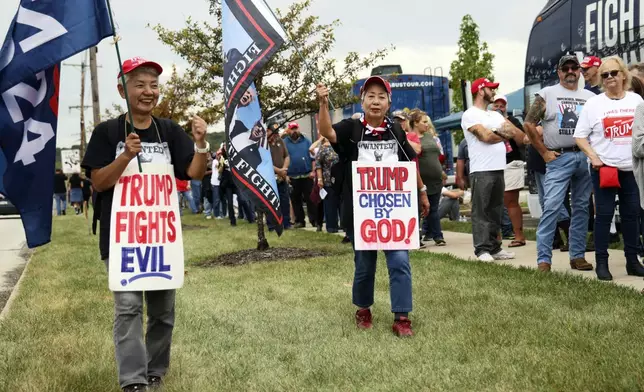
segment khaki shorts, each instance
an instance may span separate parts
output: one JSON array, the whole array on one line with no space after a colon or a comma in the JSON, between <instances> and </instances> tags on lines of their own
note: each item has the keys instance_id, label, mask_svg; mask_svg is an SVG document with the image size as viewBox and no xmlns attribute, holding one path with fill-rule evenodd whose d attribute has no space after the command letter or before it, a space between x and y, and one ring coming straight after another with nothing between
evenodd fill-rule
<instances>
[{"instance_id":1,"label":"khaki shorts","mask_svg":"<svg viewBox=\"0 0 644 392\"><path fill-rule=\"evenodd\" d=\"M507 164L504 171L505 191L509 191L518 190L523 188L525 184L525 179L524 166L525 162L517 160Z\"/></svg>"}]
</instances>

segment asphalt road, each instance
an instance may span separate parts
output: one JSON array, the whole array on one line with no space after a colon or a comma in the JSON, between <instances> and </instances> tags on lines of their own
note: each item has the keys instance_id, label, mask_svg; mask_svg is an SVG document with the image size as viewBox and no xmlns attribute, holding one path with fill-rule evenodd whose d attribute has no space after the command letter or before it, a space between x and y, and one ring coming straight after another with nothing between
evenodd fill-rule
<instances>
[{"instance_id":1,"label":"asphalt road","mask_svg":"<svg viewBox=\"0 0 644 392\"><path fill-rule=\"evenodd\" d=\"M13 281L7 278L7 274L24 265L26 261L20 254L21 250L26 244L24 230L20 219L16 216L0 216L0 291L10 290L9 283L13 286Z\"/></svg>"}]
</instances>

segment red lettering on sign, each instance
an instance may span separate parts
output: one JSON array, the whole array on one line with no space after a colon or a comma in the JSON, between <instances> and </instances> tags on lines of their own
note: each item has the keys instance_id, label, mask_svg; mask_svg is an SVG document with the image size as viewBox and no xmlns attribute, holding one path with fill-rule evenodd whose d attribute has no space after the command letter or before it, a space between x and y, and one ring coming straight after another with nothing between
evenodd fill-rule
<instances>
[{"instance_id":1,"label":"red lettering on sign","mask_svg":"<svg viewBox=\"0 0 644 392\"><path fill-rule=\"evenodd\" d=\"M146 221L147 215L144 211L139 211L136 215L135 227L136 235L136 239L137 243L143 244L147 244L147 228Z\"/></svg>"},{"instance_id":2,"label":"red lettering on sign","mask_svg":"<svg viewBox=\"0 0 644 392\"><path fill-rule=\"evenodd\" d=\"M604 135L605 139L613 140L620 138L631 138L632 134L633 116L621 116L619 117L606 117L603 119L604 131Z\"/></svg>"},{"instance_id":3,"label":"red lettering on sign","mask_svg":"<svg viewBox=\"0 0 644 392\"><path fill-rule=\"evenodd\" d=\"M142 180L141 175L137 174L132 176L132 180L131 193L130 202L132 206L141 206L142 204L141 196L140 191L141 193Z\"/></svg>"},{"instance_id":4,"label":"red lettering on sign","mask_svg":"<svg viewBox=\"0 0 644 392\"><path fill-rule=\"evenodd\" d=\"M405 183L409 178L409 170L405 167L359 167L357 170L360 177L360 190L395 191L402 191Z\"/></svg>"},{"instance_id":5,"label":"red lettering on sign","mask_svg":"<svg viewBox=\"0 0 644 392\"><path fill-rule=\"evenodd\" d=\"M168 219L167 219L169 230L167 237L168 237L168 242L173 243L176 241L176 229L174 224L176 220L175 212L171 211L168 214Z\"/></svg>"},{"instance_id":6,"label":"red lettering on sign","mask_svg":"<svg viewBox=\"0 0 644 392\"><path fill-rule=\"evenodd\" d=\"M404 222L402 220L396 219L391 220L385 219L380 220L376 223L374 220L369 219L364 220L360 228L360 233L364 242L369 243L378 243L401 242L405 240L407 232Z\"/></svg>"},{"instance_id":7,"label":"red lettering on sign","mask_svg":"<svg viewBox=\"0 0 644 392\"><path fill-rule=\"evenodd\" d=\"M160 238L159 224L160 220L159 218L159 214L155 213L150 213L148 221L148 243L158 243Z\"/></svg>"},{"instance_id":8,"label":"red lettering on sign","mask_svg":"<svg viewBox=\"0 0 644 392\"><path fill-rule=\"evenodd\" d=\"M116 242L119 243L121 242L121 232L126 232L127 230L127 223L123 223L123 220L127 220L127 212L126 212L121 211L116 213Z\"/></svg>"},{"instance_id":9,"label":"red lettering on sign","mask_svg":"<svg viewBox=\"0 0 644 392\"><path fill-rule=\"evenodd\" d=\"M122 184L123 188L121 195L121 200L120 204L121 206L125 206L127 201L128 186L130 182L131 178L131 177L127 176L125 177L120 177L119 179L119 183Z\"/></svg>"},{"instance_id":10,"label":"red lettering on sign","mask_svg":"<svg viewBox=\"0 0 644 392\"><path fill-rule=\"evenodd\" d=\"M147 175L143 175L143 200L146 206L150 206L155 205L157 197L158 192L156 192L156 180L158 177L158 175L151 176Z\"/></svg>"},{"instance_id":11,"label":"red lettering on sign","mask_svg":"<svg viewBox=\"0 0 644 392\"><path fill-rule=\"evenodd\" d=\"M135 217L135 212L130 211L128 214L128 243L135 243L134 221Z\"/></svg>"},{"instance_id":12,"label":"red lettering on sign","mask_svg":"<svg viewBox=\"0 0 644 392\"><path fill-rule=\"evenodd\" d=\"M175 243L177 239L177 230L176 225L177 219L176 214L172 211L154 211L122 212L117 212L116 242L121 242L121 232L128 234L128 243L135 244Z\"/></svg>"}]
</instances>

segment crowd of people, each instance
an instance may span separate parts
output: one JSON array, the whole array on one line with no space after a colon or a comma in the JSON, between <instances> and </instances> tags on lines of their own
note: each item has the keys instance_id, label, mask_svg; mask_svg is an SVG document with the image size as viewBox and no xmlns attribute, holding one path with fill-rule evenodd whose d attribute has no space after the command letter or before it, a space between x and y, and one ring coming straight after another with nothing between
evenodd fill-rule
<instances>
[{"instance_id":1,"label":"crowd of people","mask_svg":"<svg viewBox=\"0 0 644 392\"><path fill-rule=\"evenodd\" d=\"M534 179L542 212L537 229L537 268L548 273L551 269L553 248L569 253L571 269L596 272L599 280L613 280L608 265L608 243L623 236L627 275L644 276L640 258L644 252L641 235L641 200L644 172L640 166L644 155L643 137L644 127L644 100L643 65L626 66L620 57L599 58L590 56L581 61L573 54L562 56L557 66L558 84L544 88L536 94L523 124L507 114L507 98L495 94L499 84L484 78L472 82L473 106L463 114L462 123L465 138L459 147L457 166L457 183L461 189L472 188L472 231L475 254L481 262L515 258L514 254L501 248L501 239L507 236L513 238L508 247L525 246L521 208L518 202L519 191L524 187L524 165ZM585 259L587 251L595 251L595 267ZM616 205L620 205L619 223L614 219ZM583 74L585 84L583 89L579 82Z\"/></svg>"},{"instance_id":2,"label":"crowd of people","mask_svg":"<svg viewBox=\"0 0 644 392\"><path fill-rule=\"evenodd\" d=\"M613 279L608 268L608 248L616 203L619 202L627 274L644 277L644 269L637 257L643 248L640 234L644 191L644 66L627 67L618 56L602 60L591 56L580 63L575 55L565 55L556 66L560 84L539 90L523 123L507 114L507 99L495 93L500 85L482 77L471 84L473 104L462 116L463 141L459 146L455 188L445 188L445 155L429 115L419 109L390 113L392 94L390 83L378 76L369 77L359 92L363 111L333 125L329 114L328 87L317 84L319 138L314 143L301 133L298 123L291 122L282 131L277 123L268 124L268 140L286 230L310 226L333 233L344 231L343 242L353 244L355 265L352 293L357 328L372 329L377 252L355 249L352 200L351 162L387 162L414 161L417 166L418 201L423 243L433 241L436 246L447 246L440 223L442 217L459 220L461 199L470 197L473 247L478 259L485 262L515 258L514 254L501 248L503 236L511 236L510 248L526 245L518 193L525 187L525 165L534 175L543 212L537 232L537 264L539 271L550 271L553 247L569 252L571 269L593 270L583 255L588 250L587 233L592 231L598 278L605 280ZM192 139L174 122L150 115L159 98L158 78L163 69L156 63L137 58L125 61L118 91L130 103L136 132L125 134L126 120L124 115L96 126L82 164L99 198L100 254L108 269L111 204L114 184L145 146L152 154L149 162L172 164L180 199L196 214L203 212L207 219L228 217L234 227L239 219L256 220L254 206L234 184L225 143L212 153L205 137L207 123L195 115L192 123ZM126 391L144 390L146 386L159 386L168 369L175 312L175 290L114 292L115 315L114 338L120 385ZM413 309L411 268L408 250L384 250L388 271L394 334L401 337L414 335L409 314ZM69 180L58 170L55 189L59 215L65 213L67 197L80 214L85 179L75 175ZM148 334L143 341L143 302L148 304ZM586 88L578 88L582 72L587 82ZM267 220L269 230L275 230L275 223Z\"/></svg>"},{"instance_id":3,"label":"crowd of people","mask_svg":"<svg viewBox=\"0 0 644 392\"><path fill-rule=\"evenodd\" d=\"M344 202L340 182L342 165L338 153L328 139L321 135L313 142L301 133L298 122L289 122L282 131L278 123L274 122L268 125L268 145L271 153L282 209L284 230L305 228L308 224L319 232L337 233L345 230L341 218ZM421 247L425 247L427 241L432 241L438 246L446 246L439 220L446 218L455 221L461 220L460 208L466 191L457 187L446 187L447 176L445 172L446 158L439 138L429 116L419 109L393 112L393 121L401 126L417 156L414 160L428 190L430 213L423 220L420 232L422 238ZM208 157L208 166L204 180L176 180L181 205L196 214L203 213L206 219L223 219L228 217L233 227L239 219L246 219L250 224L255 222L255 212L251 202L240 192L232 178L227 158L225 142ZM268 231L274 231L274 222L267 218ZM345 235L341 243L350 243L349 237Z\"/></svg>"},{"instance_id":4,"label":"crowd of people","mask_svg":"<svg viewBox=\"0 0 644 392\"><path fill-rule=\"evenodd\" d=\"M88 206L92 198L93 192L91 182L84 173L72 173L69 177L63 173L62 169L56 169L54 176L54 201L56 208L56 216L66 215L67 206L68 204L72 206L76 215L84 213L87 218Z\"/></svg>"}]
</instances>

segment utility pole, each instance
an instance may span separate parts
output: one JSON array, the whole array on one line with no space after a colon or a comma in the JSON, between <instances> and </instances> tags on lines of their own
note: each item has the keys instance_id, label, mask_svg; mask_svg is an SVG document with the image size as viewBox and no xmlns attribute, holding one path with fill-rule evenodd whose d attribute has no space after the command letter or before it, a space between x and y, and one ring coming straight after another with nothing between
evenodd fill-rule
<instances>
[{"instance_id":1,"label":"utility pole","mask_svg":"<svg viewBox=\"0 0 644 392\"><path fill-rule=\"evenodd\" d=\"M81 67L81 85L80 102L80 106L70 106L69 109L80 109L80 159L82 160L84 156L85 149L86 143L85 122L85 118L84 113L86 106L84 105L85 85L87 62L87 52L85 52L85 58L81 64L65 64L66 66Z\"/></svg>"},{"instance_id":2,"label":"utility pole","mask_svg":"<svg viewBox=\"0 0 644 392\"><path fill-rule=\"evenodd\" d=\"M90 49L89 54L90 72L92 95L92 99L93 115L94 127L100 123L100 112L99 93L97 67L96 55L97 53L97 47L95 46Z\"/></svg>"}]
</instances>

